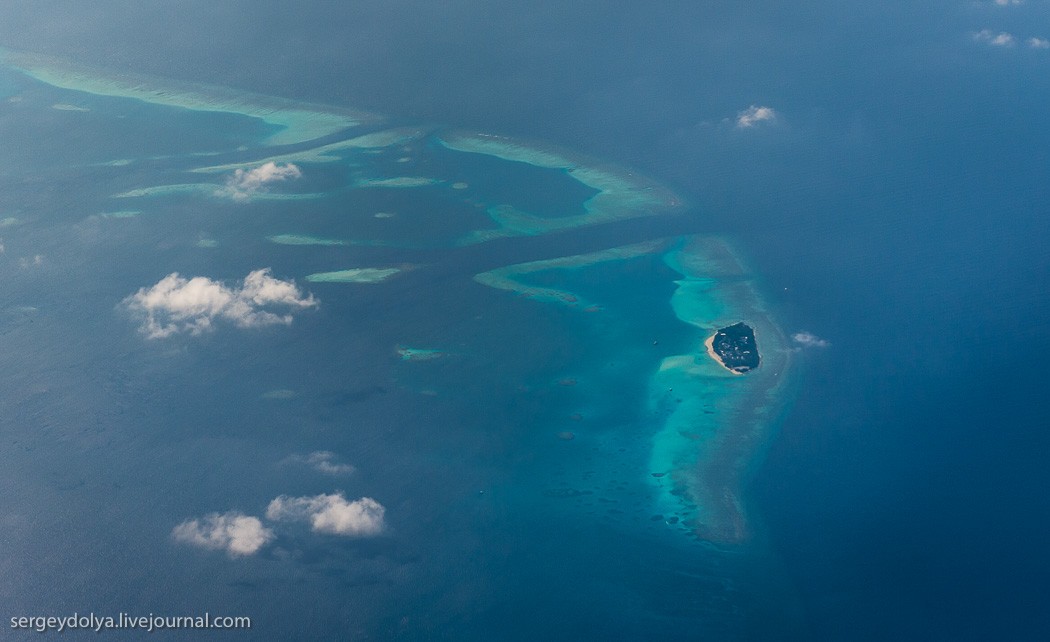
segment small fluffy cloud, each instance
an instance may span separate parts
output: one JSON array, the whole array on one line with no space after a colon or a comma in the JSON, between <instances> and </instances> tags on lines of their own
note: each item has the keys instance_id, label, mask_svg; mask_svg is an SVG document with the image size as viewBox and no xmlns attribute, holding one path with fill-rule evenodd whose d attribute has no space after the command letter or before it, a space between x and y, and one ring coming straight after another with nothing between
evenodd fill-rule
<instances>
[{"instance_id":1,"label":"small fluffy cloud","mask_svg":"<svg viewBox=\"0 0 1050 642\"><path fill-rule=\"evenodd\" d=\"M752 105L747 109L737 114L736 125L739 128L750 128L761 122L775 120L777 116L775 110L769 107Z\"/></svg>"},{"instance_id":2,"label":"small fluffy cloud","mask_svg":"<svg viewBox=\"0 0 1050 642\"><path fill-rule=\"evenodd\" d=\"M316 451L306 456L306 462L316 470L323 473L335 476L347 475L354 472L354 467L348 464L338 462L335 454L329 451Z\"/></svg>"},{"instance_id":3,"label":"small fluffy cloud","mask_svg":"<svg viewBox=\"0 0 1050 642\"><path fill-rule=\"evenodd\" d=\"M1015 43L1015 39L1012 34L1005 32L995 33L988 29L984 29L973 34L974 41L986 43L993 46L1006 47L1012 47Z\"/></svg>"},{"instance_id":4,"label":"small fluffy cloud","mask_svg":"<svg viewBox=\"0 0 1050 642\"><path fill-rule=\"evenodd\" d=\"M21 257L18 261L19 267L24 270L43 265L44 261L44 256L39 254L32 257Z\"/></svg>"},{"instance_id":5,"label":"small fluffy cloud","mask_svg":"<svg viewBox=\"0 0 1050 642\"><path fill-rule=\"evenodd\" d=\"M263 190L270 184L300 177L301 173L299 167L291 163L283 165L270 161L258 167L248 170L238 169L227 179L226 187L217 191L216 195L229 197L235 200L247 200L252 195Z\"/></svg>"},{"instance_id":6,"label":"small fluffy cloud","mask_svg":"<svg viewBox=\"0 0 1050 642\"><path fill-rule=\"evenodd\" d=\"M193 545L210 550L226 550L230 556L244 556L254 554L274 538L273 532L264 526L258 518L245 515L235 511L224 513L212 513L200 519L190 519L173 528L172 536L176 541Z\"/></svg>"},{"instance_id":7,"label":"small fluffy cloud","mask_svg":"<svg viewBox=\"0 0 1050 642\"><path fill-rule=\"evenodd\" d=\"M1032 48L1041 49L1050 49L1050 40L1045 39L1036 37L1032 37L1027 40L1027 44Z\"/></svg>"},{"instance_id":8,"label":"small fluffy cloud","mask_svg":"<svg viewBox=\"0 0 1050 642\"><path fill-rule=\"evenodd\" d=\"M333 476L343 476L351 474L356 470L352 465L340 462L336 454L330 451L316 451L304 456L298 454L287 457L282 463L304 464L311 467L318 472Z\"/></svg>"},{"instance_id":9,"label":"small fluffy cloud","mask_svg":"<svg viewBox=\"0 0 1050 642\"><path fill-rule=\"evenodd\" d=\"M810 348L825 348L830 346L830 342L806 331L802 331L792 335L792 339L798 344L803 347Z\"/></svg>"},{"instance_id":10,"label":"small fluffy cloud","mask_svg":"<svg viewBox=\"0 0 1050 642\"><path fill-rule=\"evenodd\" d=\"M142 318L140 330L150 339L169 337L182 331L197 335L212 328L215 320L223 319L243 328L292 323L292 315L286 310L307 308L318 305L312 295L304 295L293 282L273 278L268 268L250 272L240 286L230 287L206 277L183 278L177 273L170 274L151 287L142 288L122 302L135 315ZM273 312L273 308L281 309L283 313Z\"/></svg>"},{"instance_id":11,"label":"small fluffy cloud","mask_svg":"<svg viewBox=\"0 0 1050 642\"><path fill-rule=\"evenodd\" d=\"M310 521L312 531L347 536L372 536L380 534L384 528L384 520L385 508L373 499L366 497L350 502L340 493L328 495L323 494L311 497L291 497L282 495L271 501L266 512L266 518L276 521Z\"/></svg>"},{"instance_id":12,"label":"small fluffy cloud","mask_svg":"<svg viewBox=\"0 0 1050 642\"><path fill-rule=\"evenodd\" d=\"M994 0L994 4L1001 6L1018 5L1023 4L1024 0Z\"/></svg>"}]
</instances>

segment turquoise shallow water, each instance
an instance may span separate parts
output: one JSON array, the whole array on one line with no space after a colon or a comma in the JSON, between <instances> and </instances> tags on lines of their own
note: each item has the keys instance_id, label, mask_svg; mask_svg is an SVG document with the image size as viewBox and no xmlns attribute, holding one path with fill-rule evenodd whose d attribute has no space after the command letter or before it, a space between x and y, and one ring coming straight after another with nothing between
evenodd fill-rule
<instances>
[{"instance_id":1,"label":"turquoise shallow water","mask_svg":"<svg viewBox=\"0 0 1050 642\"><path fill-rule=\"evenodd\" d=\"M572 3L376 2L293 4L39 0L0 7L0 42L121 70L207 83L404 117L301 144L265 145L276 129L261 120L49 89L20 74L9 76L24 106L0 109L0 277L0 393L2 600L10 609L244 609L280 638L329 629L372 638L509 637L711 638L1028 640L1050 638L1047 481L1049 325L1045 166L1050 57L1027 39L1050 37L1050 16L1042 2L818 3ZM648 378L666 357L691 353L694 333L668 306L679 276L659 257L521 277L530 285L566 285L615 314L585 313L476 283L473 276L524 263L583 255L650 239L712 234L731 237L787 334L806 331L830 343L793 352L798 397L759 467L742 476L750 545L706 546L631 507L649 506L652 496L627 497L635 470L650 474L651 441L631 429L651 407ZM448 248L470 231L495 229L486 206L504 204L545 218L562 199L577 213L589 189L561 173L432 145L409 172L395 155L347 145L361 133L422 124L428 146L452 128L549 142L650 175L693 204L662 215ZM245 331L220 318L213 332L145 343L118 302L173 271L210 277L230 289L263 265L314 295L319 305L294 313L293 323ZM383 502L389 538L356 539L313 533L308 522L265 517L277 492L300 498L338 491ZM323 194L309 199L234 201L186 195L115 201L110 195L151 186L224 181L243 164L293 153L308 172L271 188L270 194ZM259 519L276 537L253 556L236 558L170 540L180 521L235 509ZM458 175L460 162L483 208L448 189L348 189L362 179ZM370 266L402 270L379 286L301 281L304 275ZM280 234L368 240L368 245L286 246L267 240ZM772 108L776 118L741 129L734 120L751 106ZM439 350L448 357L403 362L404 349ZM367 175L338 160L306 162L323 156L360 157ZM357 467L341 478L318 469L324 463ZM1012 46L995 46L983 32L1013 34ZM594 494L545 497L543 491L568 487ZM139 209L136 217L89 220L89 216ZM806 629L785 626L801 611Z\"/></svg>"},{"instance_id":2,"label":"turquoise shallow water","mask_svg":"<svg viewBox=\"0 0 1050 642\"><path fill-rule=\"evenodd\" d=\"M4 176L4 309L6 433L12 456L2 480L18 499L7 514L12 604L22 610L224 611L249 614L267 632L344 630L351 635L490 638L497 629L528 640L540 635L737 635L763 626L796 627L800 619L791 594L748 511L744 483L762 454L789 392L789 350L761 298L761 280L744 269L726 242L714 236L626 236L596 250L588 230L669 216L682 205L672 193L649 180L552 147L467 132L385 133L375 116L364 126L325 115L318 130L302 116L322 108L290 103L142 79L131 89L100 71L10 56L28 75L6 70L0 129L30 152L8 159ZM372 497L386 509L380 535L333 532L312 522L284 524L266 508L276 496L313 497L339 492L351 500ZM755 325L764 365L747 376L733 376L708 357L702 342L720 326L739 320ZM216 540L185 541L178 525L231 511L253 520L260 540L245 554ZM265 268L273 290L247 290L251 272ZM192 282L166 295L159 288L173 272ZM148 309L163 318L148 334L137 330ZM558 233L557 249L526 241Z\"/></svg>"}]
</instances>

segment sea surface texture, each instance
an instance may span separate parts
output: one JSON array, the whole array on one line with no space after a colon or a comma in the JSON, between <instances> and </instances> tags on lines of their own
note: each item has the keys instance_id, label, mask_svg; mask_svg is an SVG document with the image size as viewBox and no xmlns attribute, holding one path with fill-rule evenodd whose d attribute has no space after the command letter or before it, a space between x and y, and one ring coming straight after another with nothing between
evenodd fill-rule
<instances>
[{"instance_id":1,"label":"sea surface texture","mask_svg":"<svg viewBox=\"0 0 1050 642\"><path fill-rule=\"evenodd\" d=\"M476 132L405 125L374 115L146 77L128 77L39 55L4 50L2 58L9 139L22 136L29 158L6 158L9 244L35 248L18 266L16 303L5 311L5 340L37 353L32 368L10 366L11 409L21 428L11 476L24 479L19 494L41 493L59 524L23 516L22 561L40 560L36 568L18 567L23 608L56 607L91 593L91 609L142 612L215 610L250 615L259 630L287 630L301 616L314 628L358 634L484 638L511 622L521 637L695 631L725 636L760 618L789 617L775 589L750 577L764 552L741 491L765 447L791 386L790 351L752 276L727 242L715 236L632 233L633 243L606 247L580 232L597 225L673 215L683 204L670 190L632 172L547 145ZM742 321L754 327L765 358L761 367L743 377L724 368L703 346L718 328ZM56 148L32 143L67 129L78 137ZM120 550L120 568L77 566ZM41 560L33 548L55 537L64 545ZM523 241L558 233L560 249ZM74 569L76 580L55 587L47 579ZM46 484L27 470L55 464ZM40 183L64 184L42 195Z\"/></svg>"},{"instance_id":2,"label":"sea surface texture","mask_svg":"<svg viewBox=\"0 0 1050 642\"><path fill-rule=\"evenodd\" d=\"M250 616L252 631L154 631L150 639L369 640L1009 641L1050 640L1050 403L1050 178L1050 14L1046 0L650 2L361 0L346 2L36 0L0 4L0 639L36 634L9 626L19 616ZM741 322L754 332L759 366L736 374L712 357L714 335Z\"/></svg>"}]
</instances>

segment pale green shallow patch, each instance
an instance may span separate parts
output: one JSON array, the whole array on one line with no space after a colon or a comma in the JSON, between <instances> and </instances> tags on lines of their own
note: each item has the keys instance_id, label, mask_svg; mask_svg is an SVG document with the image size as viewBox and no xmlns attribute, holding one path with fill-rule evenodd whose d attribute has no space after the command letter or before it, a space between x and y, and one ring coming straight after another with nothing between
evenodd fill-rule
<instances>
[{"instance_id":1,"label":"pale green shallow patch","mask_svg":"<svg viewBox=\"0 0 1050 642\"><path fill-rule=\"evenodd\" d=\"M142 212L138 210L122 210L118 211L101 213L99 216L106 219L124 219L137 217Z\"/></svg>"},{"instance_id":2,"label":"pale green shallow patch","mask_svg":"<svg viewBox=\"0 0 1050 642\"><path fill-rule=\"evenodd\" d=\"M345 146L351 148L383 148L398 145L404 145L420 138L426 134L427 130L416 128L394 128L362 135L345 141Z\"/></svg>"},{"instance_id":3,"label":"pale green shallow patch","mask_svg":"<svg viewBox=\"0 0 1050 642\"><path fill-rule=\"evenodd\" d=\"M189 183L181 184L162 185L136 189L112 195L113 198L129 198L160 197L180 194L226 198L237 201L244 202L255 200L305 200L325 197L324 193L280 193L261 190L249 193L233 191L228 186L211 183Z\"/></svg>"},{"instance_id":4,"label":"pale green shallow patch","mask_svg":"<svg viewBox=\"0 0 1050 642\"><path fill-rule=\"evenodd\" d=\"M508 266L475 275L474 280L486 286L513 292L523 296L541 301L558 303L588 309L597 309L596 305L567 290L550 287L533 286L522 282L519 277L532 273L553 269L565 269L585 267L611 261L619 261L650 254L667 246L665 241L657 240L608 249L592 253L524 263Z\"/></svg>"},{"instance_id":5,"label":"pale green shallow patch","mask_svg":"<svg viewBox=\"0 0 1050 642\"><path fill-rule=\"evenodd\" d=\"M361 179L356 182L356 186L361 187L400 188L410 188L423 187L438 184L443 182L437 179L426 177L393 177L391 178L377 178Z\"/></svg>"},{"instance_id":6,"label":"pale green shallow patch","mask_svg":"<svg viewBox=\"0 0 1050 642\"><path fill-rule=\"evenodd\" d=\"M281 164L291 163L295 164L308 163L323 163L340 161L343 157L337 153L348 148L344 141L342 141L302 151L275 155L249 162L253 165L264 164L270 162ZM196 168L191 172L200 173L225 173L243 168L250 163L240 162Z\"/></svg>"},{"instance_id":7,"label":"pale green shallow patch","mask_svg":"<svg viewBox=\"0 0 1050 642\"><path fill-rule=\"evenodd\" d=\"M649 479L658 489L656 513L675 514L690 522L698 537L720 544L740 543L752 536L741 494L746 480L764 453L783 395L790 358L782 333L769 318L753 282L742 269L727 245L718 239L691 237L664 256L665 263L682 275L670 302L677 318L697 329L690 352L664 358L650 380L650 414L662 421L653 439L649 465L652 473L666 473L665 477ZM708 355L703 341L719 329L742 320L753 328L762 360L759 367L740 377L729 372Z\"/></svg>"},{"instance_id":8,"label":"pale green shallow patch","mask_svg":"<svg viewBox=\"0 0 1050 642\"><path fill-rule=\"evenodd\" d=\"M681 204L674 195L656 184L628 172L616 172L574 160L564 153L540 149L500 137L481 134L448 133L442 135L439 141L446 148L461 152L484 154L508 161L521 162L537 167L561 170L568 176L598 192L581 204L585 213L559 217L543 217L519 210L509 205L500 205L489 208L487 213L497 225L498 229L474 231L460 240L460 244L474 244L502 237L539 235L555 231L657 214L666 209Z\"/></svg>"},{"instance_id":9,"label":"pale green shallow patch","mask_svg":"<svg viewBox=\"0 0 1050 642\"><path fill-rule=\"evenodd\" d=\"M92 111L88 108L82 107L75 105L64 103L57 103L52 105L53 109L61 111L82 112L87 112Z\"/></svg>"},{"instance_id":10,"label":"pale green shallow patch","mask_svg":"<svg viewBox=\"0 0 1050 642\"><path fill-rule=\"evenodd\" d=\"M458 151L485 154L505 160L522 162L539 167L565 169L572 168L576 164L557 152L537 149L511 140L503 137L481 134L448 133L441 136L440 141L445 147Z\"/></svg>"},{"instance_id":11,"label":"pale green shallow patch","mask_svg":"<svg viewBox=\"0 0 1050 642\"><path fill-rule=\"evenodd\" d=\"M646 413L651 423L642 427L651 437L646 469L638 472L653 488L654 513L671 517L702 539L724 545L744 542L751 533L741 495L747 477L764 452L783 394L790 353L778 328L771 322L753 283L726 243L717 238L685 237L680 239L651 241L584 254L506 266L474 276L479 283L541 301L586 310L599 309L570 290L529 285L521 279L529 274L552 269L574 269L661 252L665 263L681 276L668 304L676 317L694 331L690 351L664 357L645 385L649 392ZM762 357L761 365L744 376L732 374L709 356L703 342L718 329L741 320L753 327Z\"/></svg>"},{"instance_id":12,"label":"pale green shallow patch","mask_svg":"<svg viewBox=\"0 0 1050 642\"><path fill-rule=\"evenodd\" d=\"M367 134L346 140L340 141L301 151L275 155L260 160L252 161L252 164L264 164L268 162L281 163L329 163L344 160L343 153L349 150L381 148L389 146L406 144L421 137L426 134L426 130L410 128L398 128ZM224 173L245 167L245 163L232 163L198 168L191 171L199 173Z\"/></svg>"},{"instance_id":13,"label":"pale green shallow patch","mask_svg":"<svg viewBox=\"0 0 1050 642\"><path fill-rule=\"evenodd\" d=\"M342 240L322 238L304 235L283 234L279 235L268 236L267 240L276 244L298 246L336 246L347 245L347 242Z\"/></svg>"},{"instance_id":14,"label":"pale green shallow patch","mask_svg":"<svg viewBox=\"0 0 1050 642\"><path fill-rule=\"evenodd\" d=\"M139 199L145 196L168 196L174 194L186 194L213 195L224 186L211 183L179 183L174 185L155 185L151 187L142 187L138 189L131 189L112 195L112 199Z\"/></svg>"},{"instance_id":15,"label":"pale green shallow patch","mask_svg":"<svg viewBox=\"0 0 1050 642\"><path fill-rule=\"evenodd\" d=\"M16 225L20 222L18 218L14 217L6 217L1 219L0 220L0 228L4 228L9 227Z\"/></svg>"},{"instance_id":16,"label":"pale green shallow patch","mask_svg":"<svg viewBox=\"0 0 1050 642\"><path fill-rule=\"evenodd\" d=\"M299 143L327 136L359 124L364 117L341 112L330 108L284 100L216 87L180 85L175 82L102 70L46 56L13 51L0 48L0 64L21 72L41 82L60 88L103 96L133 99L149 103L198 111L231 113L258 119L280 129L263 141L268 145L281 145Z\"/></svg>"},{"instance_id":17,"label":"pale green shallow patch","mask_svg":"<svg viewBox=\"0 0 1050 642\"><path fill-rule=\"evenodd\" d=\"M306 277L306 281L322 283L375 283L380 282L400 272L400 268L353 268L344 270L311 274Z\"/></svg>"},{"instance_id":18,"label":"pale green shallow patch","mask_svg":"<svg viewBox=\"0 0 1050 642\"><path fill-rule=\"evenodd\" d=\"M445 352L439 349L423 348L415 348L403 346L398 346L397 351L400 358L404 361L423 361L432 360L444 356Z\"/></svg>"},{"instance_id":19,"label":"pale green shallow patch","mask_svg":"<svg viewBox=\"0 0 1050 642\"><path fill-rule=\"evenodd\" d=\"M224 186L209 183L192 183L188 184L176 184L155 186L131 190L112 195L113 198L132 198L164 196L179 194L213 195Z\"/></svg>"}]
</instances>

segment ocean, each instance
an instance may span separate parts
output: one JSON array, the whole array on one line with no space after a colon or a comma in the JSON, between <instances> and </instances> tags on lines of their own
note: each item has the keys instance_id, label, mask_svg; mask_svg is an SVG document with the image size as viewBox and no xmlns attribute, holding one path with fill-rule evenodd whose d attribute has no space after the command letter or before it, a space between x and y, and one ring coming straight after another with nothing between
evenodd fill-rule
<instances>
[{"instance_id":1,"label":"ocean","mask_svg":"<svg viewBox=\"0 0 1050 642\"><path fill-rule=\"evenodd\" d=\"M1037 639L1049 632L1045 502L1048 411L1039 400L1050 343L1046 299L1046 51L1026 39L1050 37L1050 22L1039 4L937 3L920 7L814 3L799 7L681 3L611 9L602 4L369 3L296 9L190 2L163 10L117 1L91 6L50 2L2 9L1 45L87 66L98 77L144 79L159 86L238 97L245 90L360 121L354 134L393 130L391 146L342 148L336 161L296 157L302 175L258 189L229 178L271 156L316 148L307 138L265 141L297 130L265 117L180 108L50 85L8 68L0 76L2 154L3 370L3 600L7 616L84 613L245 614L259 638L484 639ZM173 272L234 285L264 266L317 299L283 322L252 329L215 315L212 327L150 339L125 299ZM675 293L702 292L700 318L752 320L766 360L758 371L737 379L716 376ZM376 499L386 509L382 534L347 536L266 515L275 497L308 498L335 492ZM230 511L257 518L273 536L249 556L175 537L180 523ZM552 220L593 215L582 204L600 192L640 201L567 226ZM356 267L401 270L372 284L307 278ZM464 152L480 132L522 148ZM680 354L702 369L662 389ZM440 183L394 188L361 181L429 177ZM743 522L711 493L727 487L737 493ZM114 199L115 194L172 184L198 187ZM568 166L606 172L598 183L573 178ZM1011 45L994 45L984 31L1014 34ZM704 269L681 272L683 251ZM348 140L332 129L321 142Z\"/></svg>"}]
</instances>

